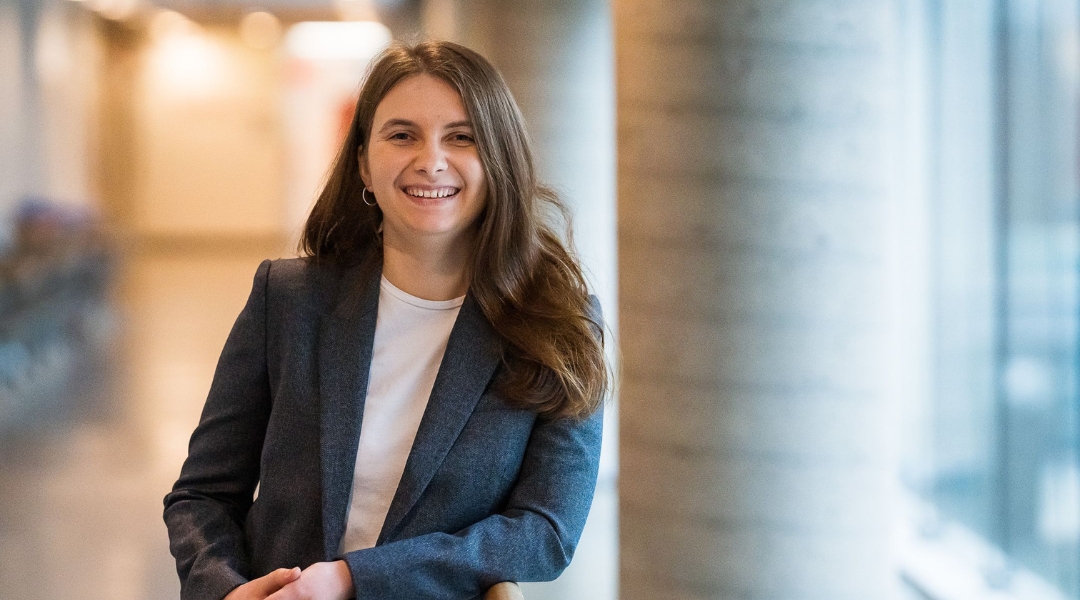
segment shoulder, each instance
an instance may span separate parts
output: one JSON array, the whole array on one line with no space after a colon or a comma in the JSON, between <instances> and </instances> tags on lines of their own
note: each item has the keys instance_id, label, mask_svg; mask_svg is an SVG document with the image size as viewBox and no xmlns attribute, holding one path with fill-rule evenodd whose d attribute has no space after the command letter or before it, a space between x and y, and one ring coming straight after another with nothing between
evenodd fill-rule
<instances>
[{"instance_id":1,"label":"shoulder","mask_svg":"<svg viewBox=\"0 0 1080 600\"><path fill-rule=\"evenodd\" d=\"M255 277L255 285L264 284L267 301L271 304L282 305L297 305L320 309L329 309L336 297L346 269L328 263L318 263L305 257L265 260L261 263Z\"/></svg>"},{"instance_id":2,"label":"shoulder","mask_svg":"<svg viewBox=\"0 0 1080 600\"><path fill-rule=\"evenodd\" d=\"M602 343L604 339L604 323L602 307L598 297L591 293L588 297L588 306L586 315L593 329L594 334Z\"/></svg>"},{"instance_id":3,"label":"shoulder","mask_svg":"<svg viewBox=\"0 0 1080 600\"><path fill-rule=\"evenodd\" d=\"M599 323L603 321L603 313L601 304L598 297L594 294L589 294L588 298L589 306L589 310L588 314L589 318Z\"/></svg>"}]
</instances>

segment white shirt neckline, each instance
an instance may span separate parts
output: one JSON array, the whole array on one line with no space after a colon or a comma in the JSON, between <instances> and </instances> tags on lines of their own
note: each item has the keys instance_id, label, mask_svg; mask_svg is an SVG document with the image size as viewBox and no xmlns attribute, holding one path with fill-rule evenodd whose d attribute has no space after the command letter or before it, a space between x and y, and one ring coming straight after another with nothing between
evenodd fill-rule
<instances>
[{"instance_id":1,"label":"white shirt neckline","mask_svg":"<svg viewBox=\"0 0 1080 600\"><path fill-rule=\"evenodd\" d=\"M398 288L383 277L381 281L379 302L362 424L358 441L345 531L340 544L340 552L346 552L371 547L376 544L408 459L451 334L465 296L440 302L414 297Z\"/></svg>"},{"instance_id":2,"label":"white shirt neckline","mask_svg":"<svg viewBox=\"0 0 1080 600\"><path fill-rule=\"evenodd\" d=\"M439 301L420 298L407 293L395 286L383 275L381 278L381 288L403 302L419 308L434 310L447 310L460 307L463 303L465 295L452 299Z\"/></svg>"}]
</instances>

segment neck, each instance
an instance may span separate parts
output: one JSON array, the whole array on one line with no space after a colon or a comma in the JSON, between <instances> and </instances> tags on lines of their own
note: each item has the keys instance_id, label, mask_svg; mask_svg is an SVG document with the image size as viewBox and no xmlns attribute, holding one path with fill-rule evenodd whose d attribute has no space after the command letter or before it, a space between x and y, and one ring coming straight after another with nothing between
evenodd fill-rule
<instances>
[{"instance_id":1,"label":"neck","mask_svg":"<svg viewBox=\"0 0 1080 600\"><path fill-rule=\"evenodd\" d=\"M470 280L469 263L471 240L464 240L454 243L440 243L434 240L403 240L384 231L383 250L383 268L382 275L396 287L409 294L426 300L447 300L461 297L467 292Z\"/></svg>"}]
</instances>

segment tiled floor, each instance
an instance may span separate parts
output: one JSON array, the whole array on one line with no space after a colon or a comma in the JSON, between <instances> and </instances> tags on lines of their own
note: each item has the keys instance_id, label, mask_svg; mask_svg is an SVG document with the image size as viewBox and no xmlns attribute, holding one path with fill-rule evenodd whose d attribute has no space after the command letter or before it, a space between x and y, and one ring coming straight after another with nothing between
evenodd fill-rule
<instances>
[{"instance_id":1,"label":"tiled floor","mask_svg":"<svg viewBox=\"0 0 1080 600\"><path fill-rule=\"evenodd\" d=\"M178 597L179 589L161 515L161 501L177 474L212 377L215 361L226 336L249 291L252 277L264 253L156 253L136 256L124 262L118 280L115 362L88 374L99 393L76 401L67 415L54 414L29 428L0 435L0 600L156 600ZM526 587L528 600L613 599L615 592L615 497L613 481L601 484L590 524L574 564L560 582Z\"/></svg>"}]
</instances>

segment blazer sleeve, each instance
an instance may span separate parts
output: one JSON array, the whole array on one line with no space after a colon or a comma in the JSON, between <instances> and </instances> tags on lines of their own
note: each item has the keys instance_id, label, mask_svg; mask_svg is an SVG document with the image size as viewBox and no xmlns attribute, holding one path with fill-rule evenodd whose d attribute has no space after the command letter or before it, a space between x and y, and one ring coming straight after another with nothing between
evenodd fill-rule
<instances>
[{"instance_id":1,"label":"blazer sleeve","mask_svg":"<svg viewBox=\"0 0 1080 600\"><path fill-rule=\"evenodd\" d=\"M181 584L181 598L195 600L219 599L247 580L248 560L243 526L259 479L259 461L271 406L265 342L266 292L270 263L267 259L257 269L252 290L225 343L199 423L190 440L188 456L172 491L164 499L164 517Z\"/></svg>"},{"instance_id":2,"label":"blazer sleeve","mask_svg":"<svg viewBox=\"0 0 1080 600\"><path fill-rule=\"evenodd\" d=\"M342 558L348 563L353 579L357 600L439 600L476 598L487 588L502 581L545 581L555 579L570 563L590 509L597 479L603 424L603 407L584 420L538 418L530 436L517 481L505 509L455 533L431 533L345 554ZM593 321L600 327L599 306L593 297Z\"/></svg>"}]
</instances>

